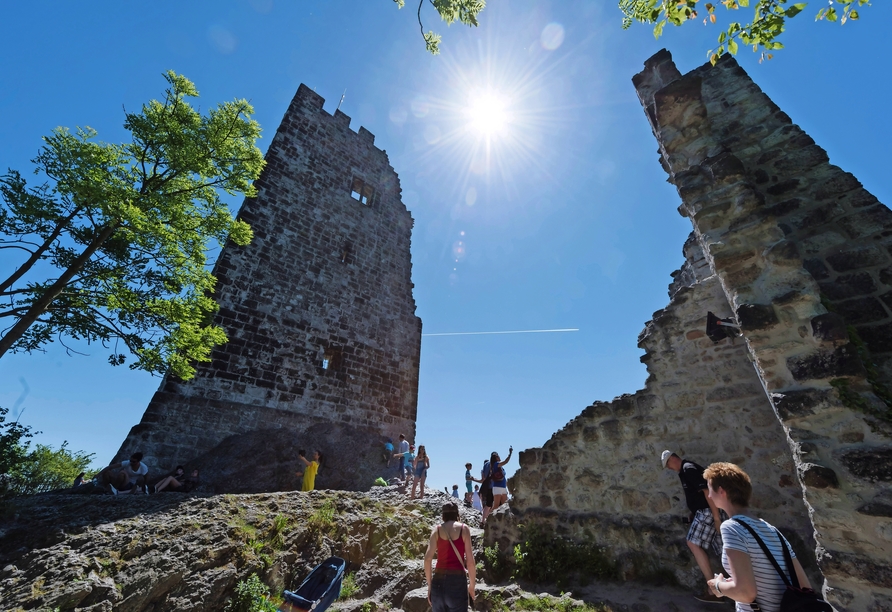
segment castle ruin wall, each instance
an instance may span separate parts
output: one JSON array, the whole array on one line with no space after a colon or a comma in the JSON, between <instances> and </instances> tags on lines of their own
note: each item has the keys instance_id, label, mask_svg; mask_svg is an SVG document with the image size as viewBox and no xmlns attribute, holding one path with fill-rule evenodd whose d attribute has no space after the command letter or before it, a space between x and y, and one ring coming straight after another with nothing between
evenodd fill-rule
<instances>
[{"instance_id":1,"label":"castle ruin wall","mask_svg":"<svg viewBox=\"0 0 892 612\"><path fill-rule=\"evenodd\" d=\"M349 129L350 118L338 110L332 116L323 110L324 99L301 84L266 153L266 167L256 183L257 197L246 199L237 217L251 225L255 236L248 246L226 245L216 265L218 313L214 321L228 332L229 342L214 349L211 362L199 365L195 379L182 381L166 376L139 424L133 428L118 453L119 460L140 449L151 467L169 468L209 452L227 438L261 430L289 429L298 435L314 425L330 424L367 432L368 448L355 451L380 453L381 436L415 435L421 327L412 293L410 243L413 220L400 198L400 182L385 153L374 146L374 136L363 127L357 133ZM327 480L334 470L320 471L321 484L349 488L367 485L365 472L345 469L338 481ZM326 446L324 442L306 440L310 448Z\"/></svg>"}]
</instances>

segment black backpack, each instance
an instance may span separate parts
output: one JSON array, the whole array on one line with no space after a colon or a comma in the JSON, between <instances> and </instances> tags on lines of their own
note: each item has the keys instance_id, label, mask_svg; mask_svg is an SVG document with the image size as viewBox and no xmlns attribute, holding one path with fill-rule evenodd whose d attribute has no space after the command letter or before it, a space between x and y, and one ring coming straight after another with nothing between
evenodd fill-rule
<instances>
[{"instance_id":1,"label":"black backpack","mask_svg":"<svg viewBox=\"0 0 892 612\"><path fill-rule=\"evenodd\" d=\"M783 550L785 564L790 573L790 580L772 555L764 542L752 527L743 521L737 520L736 522L746 528L755 539L780 576L786 586L786 590L782 598L779 610L783 612L833 612L832 606L818 596L816 592L808 588L801 588L795 570L789 550L783 537L778 532L777 534ZM754 610L761 610L755 601L752 605ZM772 525L772 530L778 531Z\"/></svg>"}]
</instances>

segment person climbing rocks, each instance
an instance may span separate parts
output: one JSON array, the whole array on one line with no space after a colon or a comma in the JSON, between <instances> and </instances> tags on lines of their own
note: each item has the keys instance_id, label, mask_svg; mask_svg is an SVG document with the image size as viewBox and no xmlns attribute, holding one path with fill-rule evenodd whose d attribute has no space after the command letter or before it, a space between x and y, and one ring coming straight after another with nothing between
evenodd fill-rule
<instances>
[{"instance_id":1,"label":"person climbing rocks","mask_svg":"<svg viewBox=\"0 0 892 612\"><path fill-rule=\"evenodd\" d=\"M394 447L392 439L389 437L387 437L384 446L384 450L383 455L386 465L389 469L393 457L394 451Z\"/></svg>"},{"instance_id":2,"label":"person climbing rocks","mask_svg":"<svg viewBox=\"0 0 892 612\"><path fill-rule=\"evenodd\" d=\"M689 547L705 580L709 581L714 578L707 551L712 550L717 556L721 555L722 543L718 530L723 520L727 520L727 515L717 507L708 495L708 484L703 475L705 468L694 462L680 457L670 450L664 450L661 456L662 467L677 472L681 481L687 506L691 514L691 525L686 538ZM694 596L697 600L709 603L723 603L722 599L716 596L707 589L705 593Z\"/></svg>"},{"instance_id":3,"label":"person climbing rocks","mask_svg":"<svg viewBox=\"0 0 892 612\"><path fill-rule=\"evenodd\" d=\"M301 450L298 454L300 461L304 463L305 467L305 471L296 473L297 477L302 477L302 484L301 491L312 491L315 487L315 479L322 460L322 454L319 450L314 451L312 461L306 459L305 452Z\"/></svg>"}]
</instances>

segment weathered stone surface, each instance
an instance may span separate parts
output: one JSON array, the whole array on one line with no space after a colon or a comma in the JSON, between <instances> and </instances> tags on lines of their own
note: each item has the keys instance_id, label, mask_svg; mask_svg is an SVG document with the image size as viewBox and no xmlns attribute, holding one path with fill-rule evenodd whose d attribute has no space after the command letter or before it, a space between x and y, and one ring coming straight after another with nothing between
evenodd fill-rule
<instances>
[{"instance_id":1,"label":"weathered stone surface","mask_svg":"<svg viewBox=\"0 0 892 612\"><path fill-rule=\"evenodd\" d=\"M329 491L188 497L177 493L108 496L56 495L36 496L20 501L16 515L4 521L0 536L0 603L3 609L51 610L58 609L139 611L222 610L238 582L255 573L277 594L284 589L294 589L316 564L333 554L344 558L359 590L354 596L356 611L368 600L378 608L399 609L407 593L425 584L422 559L433 526L439 522L441 506L450 496L429 489L424 499L410 501L401 487L375 487L366 494ZM460 506L461 520L472 526L472 543L481 559L482 530L478 529L480 513Z\"/></svg>"},{"instance_id":2,"label":"weathered stone surface","mask_svg":"<svg viewBox=\"0 0 892 612\"><path fill-rule=\"evenodd\" d=\"M846 326L846 321L839 315L835 313L826 313L812 318L811 322L812 328L812 332L816 339L833 342L844 341L848 340L848 332Z\"/></svg>"},{"instance_id":3,"label":"weathered stone surface","mask_svg":"<svg viewBox=\"0 0 892 612\"><path fill-rule=\"evenodd\" d=\"M216 265L218 313L215 319L231 339L213 352L211 363L199 366L195 379L185 383L166 376L138 425L134 427L115 458L119 461L139 450L152 470L164 470L193 461L231 436L243 436L253 431L277 429L307 441L306 432L314 425L331 423L357 441L364 435L367 441L355 450L363 456L381 447L384 435L395 439L401 431L414 440L421 330L412 295L410 241L413 220L400 199L400 182L385 153L374 146L374 137L368 130L350 131L350 118L337 111L333 117L322 109L324 99L301 84L266 154L267 166L256 184L258 195L245 201L238 215L254 229L254 240L246 247L225 246ZM223 482L222 475L239 468L220 459L202 474L212 481ZM345 471L345 488L365 488L367 473ZM277 488L274 472L256 471L258 490ZM333 454L337 447L325 445L320 451Z\"/></svg>"},{"instance_id":4,"label":"weathered stone surface","mask_svg":"<svg viewBox=\"0 0 892 612\"><path fill-rule=\"evenodd\" d=\"M677 78L672 91L698 90L697 99L679 100L673 113L647 115L661 151L661 163L675 185L709 266L719 277L725 298L738 312L746 344L793 447L792 465L801 476L802 490L812 513L819 547L843 551L850 566L883 571L892 555L892 527L857 509L877 507L887 469L882 455L865 461L862 454L888 445L888 425L861 412L886 413L876 384L892 385L892 304L891 232L892 213L862 188L855 177L830 164L825 153L755 85L731 57ZM861 577L870 572L840 571L828 570L825 588L840 609L866 610L892 592ZM785 483L784 475L762 473L763 463L753 460L763 438L754 434L741 449L727 448L732 460L746 459L755 483ZM663 84L646 68L634 81L644 108L660 97ZM871 352L872 380L868 381L861 355L849 341L846 326L854 325ZM704 183L704 161L719 158L735 160L734 171ZM669 352L655 351L644 360L650 371L660 371ZM690 370L678 371L676 388L690 387ZM752 316L743 305L759 304L768 319ZM741 410L725 400L715 408L730 411ZM778 319L769 324L769 306Z\"/></svg>"},{"instance_id":5,"label":"weathered stone surface","mask_svg":"<svg viewBox=\"0 0 892 612\"><path fill-rule=\"evenodd\" d=\"M746 331L751 331L758 330L770 327L779 322L772 305L768 304L743 304L737 308L737 316L742 329Z\"/></svg>"},{"instance_id":6,"label":"weathered stone surface","mask_svg":"<svg viewBox=\"0 0 892 612\"><path fill-rule=\"evenodd\" d=\"M845 452L842 456L842 462L851 473L859 478L873 482L887 482L892 481L892 447L881 447L879 448L858 448Z\"/></svg>"},{"instance_id":7,"label":"weathered stone surface","mask_svg":"<svg viewBox=\"0 0 892 612\"><path fill-rule=\"evenodd\" d=\"M793 462L788 443L748 356L745 343L724 340L715 344L705 336L705 314L709 310L724 318L732 315L717 278L705 264L703 250L690 241L685 245L686 264L673 278L672 300L646 327L638 342L650 358L645 360L649 375L645 388L634 395L592 404L540 448L522 452L521 467L511 482L513 516L504 517L499 513L488 520L486 541L510 552L520 534L512 524L535 522L563 537L592 540L622 562L626 579L636 579L636 559L645 554L653 568L671 572L681 583L698 589L702 579L679 559L692 561L684 541L686 530L680 519L686 512L677 475L660 467L659 454L665 447L704 465L717 461L734 460L758 479L758 494L752 502L758 514L807 543L796 553L808 555L812 534L798 482L793 484ZM819 396L809 404L814 410L821 409Z\"/></svg>"},{"instance_id":8,"label":"weathered stone surface","mask_svg":"<svg viewBox=\"0 0 892 612\"><path fill-rule=\"evenodd\" d=\"M819 489L834 488L839 488L839 481L835 473L832 469L819 465L808 463L804 463L800 465L800 478L805 485Z\"/></svg>"}]
</instances>

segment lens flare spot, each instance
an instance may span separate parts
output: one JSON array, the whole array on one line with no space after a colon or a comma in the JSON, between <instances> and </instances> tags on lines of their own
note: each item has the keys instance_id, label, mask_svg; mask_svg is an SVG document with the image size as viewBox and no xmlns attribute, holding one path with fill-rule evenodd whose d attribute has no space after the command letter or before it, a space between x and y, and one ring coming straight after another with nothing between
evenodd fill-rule
<instances>
[{"instance_id":1,"label":"lens flare spot","mask_svg":"<svg viewBox=\"0 0 892 612\"><path fill-rule=\"evenodd\" d=\"M411 110L414 116L418 118L423 118L430 112L430 105L427 99L423 96L419 96L414 99L411 104Z\"/></svg>"},{"instance_id":2,"label":"lens flare spot","mask_svg":"<svg viewBox=\"0 0 892 612\"><path fill-rule=\"evenodd\" d=\"M546 50L552 51L555 50L561 46L565 37L565 32L563 26L558 23L549 23L543 30L540 37L541 46Z\"/></svg>"},{"instance_id":3,"label":"lens flare spot","mask_svg":"<svg viewBox=\"0 0 892 612\"><path fill-rule=\"evenodd\" d=\"M465 197L465 201L467 206L472 206L476 203L477 197L477 192L476 188L472 186L468 190ZM461 232L461 235L464 236L464 232Z\"/></svg>"},{"instance_id":4,"label":"lens flare spot","mask_svg":"<svg viewBox=\"0 0 892 612\"><path fill-rule=\"evenodd\" d=\"M427 125L424 130L424 137L426 142L430 145L435 144L440 141L441 135L441 130L435 125Z\"/></svg>"},{"instance_id":5,"label":"lens flare spot","mask_svg":"<svg viewBox=\"0 0 892 612\"><path fill-rule=\"evenodd\" d=\"M389 115L390 120L395 124L402 125L407 120L408 114L407 110L401 106L391 108Z\"/></svg>"},{"instance_id":6,"label":"lens flare spot","mask_svg":"<svg viewBox=\"0 0 892 612\"><path fill-rule=\"evenodd\" d=\"M452 248L453 256L458 263L466 254L465 246L463 241L459 240L454 243Z\"/></svg>"}]
</instances>

